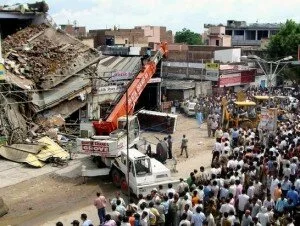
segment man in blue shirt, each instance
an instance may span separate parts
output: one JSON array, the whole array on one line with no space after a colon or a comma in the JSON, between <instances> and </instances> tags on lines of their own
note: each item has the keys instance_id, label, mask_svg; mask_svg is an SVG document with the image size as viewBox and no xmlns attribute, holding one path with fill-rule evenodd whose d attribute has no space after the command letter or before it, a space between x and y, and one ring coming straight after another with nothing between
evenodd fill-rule
<instances>
[{"instance_id":1,"label":"man in blue shirt","mask_svg":"<svg viewBox=\"0 0 300 226\"><path fill-rule=\"evenodd\" d=\"M202 211L201 207L198 206L196 209L196 214L195 212L192 216L191 223L192 226L202 226L203 224L203 222L206 218L204 213L202 212L200 211Z\"/></svg>"},{"instance_id":2,"label":"man in blue shirt","mask_svg":"<svg viewBox=\"0 0 300 226\"><path fill-rule=\"evenodd\" d=\"M282 199L279 199L276 201L275 210L281 213L283 213L284 209L287 205L287 200L282 193L281 198Z\"/></svg>"},{"instance_id":3,"label":"man in blue shirt","mask_svg":"<svg viewBox=\"0 0 300 226\"><path fill-rule=\"evenodd\" d=\"M298 192L296 191L295 190L295 186L293 185L289 191L287 193L287 198L292 200L294 206L296 206L298 204L299 196Z\"/></svg>"}]
</instances>

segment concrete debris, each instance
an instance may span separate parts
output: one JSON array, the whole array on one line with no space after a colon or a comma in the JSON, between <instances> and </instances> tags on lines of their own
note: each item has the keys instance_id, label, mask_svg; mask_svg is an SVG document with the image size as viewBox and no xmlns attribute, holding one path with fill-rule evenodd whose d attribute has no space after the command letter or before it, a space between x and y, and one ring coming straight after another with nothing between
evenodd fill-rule
<instances>
[{"instance_id":1,"label":"concrete debris","mask_svg":"<svg viewBox=\"0 0 300 226\"><path fill-rule=\"evenodd\" d=\"M42 25L30 26L4 39L3 44L3 50L5 58L5 66L7 70L18 76L22 76L33 81L37 86L45 89L49 89L59 84L76 73L83 70L98 61L100 53L86 46L78 40L59 31L43 23Z\"/></svg>"},{"instance_id":2,"label":"concrete debris","mask_svg":"<svg viewBox=\"0 0 300 226\"><path fill-rule=\"evenodd\" d=\"M64 120L77 111L86 106L87 96L92 91L92 85L89 78L96 73L95 64L99 62L102 56L99 52L85 45L79 40L49 25L41 24L27 27L5 38L2 43L2 49L6 71L4 78L5 82L0 84L0 91L6 95L0 95L0 138L5 137L4 141L0 141L0 155L12 161L27 163L35 167L42 167L50 157L65 159L70 155L61 148L59 144L69 147L73 137L69 138L70 134L75 135L79 134L79 126L76 119L68 123ZM0 7L0 11L9 11L15 13L47 12L46 4L27 4L25 8L19 4L9 7ZM66 135L57 134L63 131Z\"/></svg>"},{"instance_id":3,"label":"concrete debris","mask_svg":"<svg viewBox=\"0 0 300 226\"><path fill-rule=\"evenodd\" d=\"M40 25L31 28L27 28L5 39L3 43L3 50L6 57L5 61L6 69L17 75L22 75L28 78L32 79L38 85L43 81L48 74L63 74L63 70L66 65L73 59L77 57L77 53L74 50L72 45L64 46L66 45L56 45L50 40L45 37L40 38L36 41L32 40L32 42L28 44L28 38L37 33L40 34L39 30L44 30L48 27L44 25Z\"/></svg>"},{"instance_id":4,"label":"concrete debris","mask_svg":"<svg viewBox=\"0 0 300 226\"><path fill-rule=\"evenodd\" d=\"M60 115L55 115L51 117L53 118L48 119L49 121L50 126L52 127L57 126L59 127L65 124L65 119L59 114Z\"/></svg>"},{"instance_id":5,"label":"concrete debris","mask_svg":"<svg viewBox=\"0 0 300 226\"><path fill-rule=\"evenodd\" d=\"M0 156L1 156L7 159L15 162L26 163L34 167L43 167L49 158L58 158L62 160L66 160L69 156L68 152L67 152L62 148L52 139L46 136L41 138L37 140L37 144L15 144L8 146L9 145L4 145L0 147Z\"/></svg>"},{"instance_id":6,"label":"concrete debris","mask_svg":"<svg viewBox=\"0 0 300 226\"><path fill-rule=\"evenodd\" d=\"M1 11L8 12L19 12L23 14L25 13L32 12L37 12L44 13L48 12L49 8L48 4L44 1L39 1L41 2L38 2L30 4L21 4L19 3L12 5L7 6L9 5L0 6L0 13Z\"/></svg>"},{"instance_id":7,"label":"concrete debris","mask_svg":"<svg viewBox=\"0 0 300 226\"><path fill-rule=\"evenodd\" d=\"M13 148L9 146L1 146L0 149L0 155L5 158L12 161L22 163L26 163L30 165L30 166L37 167L39 168L44 166L45 164L38 159L35 155L28 152L24 152L24 151Z\"/></svg>"}]
</instances>

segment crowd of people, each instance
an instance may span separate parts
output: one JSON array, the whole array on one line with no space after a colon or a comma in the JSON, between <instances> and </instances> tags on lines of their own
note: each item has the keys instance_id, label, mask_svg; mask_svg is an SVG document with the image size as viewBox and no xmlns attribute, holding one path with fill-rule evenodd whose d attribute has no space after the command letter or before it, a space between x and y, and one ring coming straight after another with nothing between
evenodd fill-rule
<instances>
[{"instance_id":1,"label":"crowd of people","mask_svg":"<svg viewBox=\"0 0 300 226\"><path fill-rule=\"evenodd\" d=\"M211 168L205 168L201 166L193 171L186 179L180 178L180 183L175 186L169 183L167 188L160 186L156 188L147 196L139 195L137 200L131 199L127 204L118 192L114 200L106 200L103 194L98 193L94 203L98 212L100 226L113 226L117 225L132 226L218 226L294 226L300 225L300 169L299 165L300 151L300 121L297 105L293 112L287 112L288 117L277 126L277 130L272 132L251 128L231 128L223 131L220 125L220 113L221 109L220 100L217 98L207 104L209 108L206 118L211 125L207 135L214 137L215 141L212 152ZM84 226L92 225L84 213L81 217ZM186 148L187 139L183 137L181 148L181 154Z\"/></svg>"}]
</instances>

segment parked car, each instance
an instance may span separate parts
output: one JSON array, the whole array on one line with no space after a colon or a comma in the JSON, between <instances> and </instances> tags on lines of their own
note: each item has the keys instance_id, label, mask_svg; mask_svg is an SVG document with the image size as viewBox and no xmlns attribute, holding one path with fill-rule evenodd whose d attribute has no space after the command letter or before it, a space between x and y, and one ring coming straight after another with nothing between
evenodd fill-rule
<instances>
[{"instance_id":1,"label":"parked car","mask_svg":"<svg viewBox=\"0 0 300 226\"><path fill-rule=\"evenodd\" d=\"M195 113L195 109L196 103L194 102L186 101L188 102L183 103L183 107L184 113L188 116L193 116L197 113Z\"/></svg>"}]
</instances>

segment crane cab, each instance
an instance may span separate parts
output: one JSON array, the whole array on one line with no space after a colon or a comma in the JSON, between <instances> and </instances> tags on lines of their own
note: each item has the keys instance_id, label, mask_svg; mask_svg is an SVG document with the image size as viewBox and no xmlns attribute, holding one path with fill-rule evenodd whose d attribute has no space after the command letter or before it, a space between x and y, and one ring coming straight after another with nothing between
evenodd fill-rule
<instances>
[{"instance_id":1,"label":"crane cab","mask_svg":"<svg viewBox=\"0 0 300 226\"><path fill-rule=\"evenodd\" d=\"M139 139L140 131L140 127L139 122L137 116L133 115L135 116L128 116L128 121L129 125L128 127L129 135L128 133L129 141L129 145L130 147L137 143ZM118 118L118 129L112 132L110 136L113 137L114 137L114 133L118 133L118 131L122 131L126 133L127 127L127 117L125 116L123 116Z\"/></svg>"}]
</instances>

